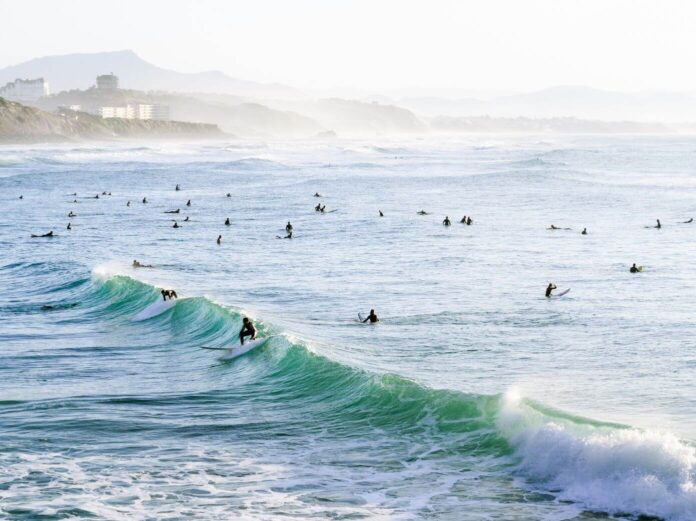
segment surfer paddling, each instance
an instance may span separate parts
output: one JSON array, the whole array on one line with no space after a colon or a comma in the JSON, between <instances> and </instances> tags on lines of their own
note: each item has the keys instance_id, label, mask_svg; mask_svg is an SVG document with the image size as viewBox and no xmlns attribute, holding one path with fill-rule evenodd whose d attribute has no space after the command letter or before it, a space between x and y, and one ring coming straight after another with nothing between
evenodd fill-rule
<instances>
[{"instance_id":1,"label":"surfer paddling","mask_svg":"<svg viewBox=\"0 0 696 521\"><path fill-rule=\"evenodd\" d=\"M141 263L137 260L134 260L132 266L134 268L152 268L155 266L151 265L145 265Z\"/></svg>"},{"instance_id":2,"label":"surfer paddling","mask_svg":"<svg viewBox=\"0 0 696 521\"><path fill-rule=\"evenodd\" d=\"M373 324L380 321L379 320L376 314L374 309L371 309L369 314L363 321L362 319L362 323L367 323L368 321L372 324Z\"/></svg>"},{"instance_id":3,"label":"surfer paddling","mask_svg":"<svg viewBox=\"0 0 696 521\"><path fill-rule=\"evenodd\" d=\"M244 316L243 320L243 324L239 334L240 345L244 345L245 337L249 336L251 341L256 339L256 330L251 320Z\"/></svg>"},{"instance_id":4,"label":"surfer paddling","mask_svg":"<svg viewBox=\"0 0 696 521\"><path fill-rule=\"evenodd\" d=\"M549 298L552 296L552 291L558 288L557 287L555 284L551 283L550 282L546 289L545 294L546 297Z\"/></svg>"},{"instance_id":5,"label":"surfer paddling","mask_svg":"<svg viewBox=\"0 0 696 521\"><path fill-rule=\"evenodd\" d=\"M54 235L53 231L50 231L46 233L41 235L33 234L31 234L32 239L33 238L50 237L54 237Z\"/></svg>"}]
</instances>

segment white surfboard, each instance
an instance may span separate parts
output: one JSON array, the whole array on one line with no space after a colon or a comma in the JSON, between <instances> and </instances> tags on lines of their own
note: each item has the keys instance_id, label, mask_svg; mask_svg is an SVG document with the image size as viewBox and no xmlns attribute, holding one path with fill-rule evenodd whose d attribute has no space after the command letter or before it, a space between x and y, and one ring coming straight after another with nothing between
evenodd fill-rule
<instances>
[{"instance_id":1,"label":"white surfboard","mask_svg":"<svg viewBox=\"0 0 696 521\"><path fill-rule=\"evenodd\" d=\"M561 297L567 294L570 290L570 288L563 290L556 294L552 295L552 297Z\"/></svg>"},{"instance_id":2,"label":"white surfboard","mask_svg":"<svg viewBox=\"0 0 696 521\"><path fill-rule=\"evenodd\" d=\"M364 318L362 314L363 313L358 313L358 320L359 322L363 322Z\"/></svg>"},{"instance_id":3,"label":"white surfboard","mask_svg":"<svg viewBox=\"0 0 696 521\"><path fill-rule=\"evenodd\" d=\"M265 337L254 340L247 341L242 345L236 345L231 348L225 349L225 353L221 356L220 355L220 360L231 360L241 356L247 353L256 348L261 346L267 342L270 337Z\"/></svg>"},{"instance_id":4,"label":"white surfboard","mask_svg":"<svg viewBox=\"0 0 696 521\"><path fill-rule=\"evenodd\" d=\"M178 300L174 299L165 300L159 299L159 300L151 304L145 308L137 314L131 319L134 321L141 321L149 319L159 315L170 309L175 306Z\"/></svg>"}]
</instances>

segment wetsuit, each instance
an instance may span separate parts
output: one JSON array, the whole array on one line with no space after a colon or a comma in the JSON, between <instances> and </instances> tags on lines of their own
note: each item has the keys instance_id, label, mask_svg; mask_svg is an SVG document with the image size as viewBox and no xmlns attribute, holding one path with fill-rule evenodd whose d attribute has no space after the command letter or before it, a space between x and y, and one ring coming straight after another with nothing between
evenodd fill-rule
<instances>
[{"instance_id":1,"label":"wetsuit","mask_svg":"<svg viewBox=\"0 0 696 521\"><path fill-rule=\"evenodd\" d=\"M243 325L241 330L239 334L240 342L242 345L244 342L244 338L248 336L252 339L255 337L256 331L254 326L252 322L248 321L247 323Z\"/></svg>"}]
</instances>

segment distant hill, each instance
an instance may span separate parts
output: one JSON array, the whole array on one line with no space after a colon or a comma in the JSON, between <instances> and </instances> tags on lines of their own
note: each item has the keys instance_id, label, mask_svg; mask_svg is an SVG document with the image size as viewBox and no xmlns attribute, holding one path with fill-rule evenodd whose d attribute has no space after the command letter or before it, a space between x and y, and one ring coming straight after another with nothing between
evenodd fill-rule
<instances>
[{"instance_id":1,"label":"distant hill","mask_svg":"<svg viewBox=\"0 0 696 521\"><path fill-rule=\"evenodd\" d=\"M471 117L458 117L438 116L430 120L430 127L433 131L446 134L457 133L479 134L484 133L541 134L551 133L559 134L657 134L673 132L676 130L659 123L620 121L613 122L586 120L575 118L527 118L523 117L511 118Z\"/></svg>"},{"instance_id":2,"label":"distant hill","mask_svg":"<svg viewBox=\"0 0 696 521\"><path fill-rule=\"evenodd\" d=\"M0 143L61 141L77 139L99 139L144 137L157 138L207 138L224 136L216 125L168 121L142 120L131 120L115 118L105 119L82 112L63 110L57 113L51 113L0 98Z\"/></svg>"},{"instance_id":3,"label":"distant hill","mask_svg":"<svg viewBox=\"0 0 696 521\"><path fill-rule=\"evenodd\" d=\"M250 102L246 99L227 95L194 95L152 91L148 92L126 89L108 91L92 88L85 90L71 90L40 99L35 105L47 111L54 111L63 106L81 105L81 110L91 113L97 113L100 106L122 106L128 104L162 104L169 107L171 118L178 121L199 122L215 124L225 131L239 137L302 138L310 137L327 130L312 119L290 111L272 109L262 104Z\"/></svg>"},{"instance_id":4,"label":"distant hill","mask_svg":"<svg viewBox=\"0 0 696 521\"><path fill-rule=\"evenodd\" d=\"M696 119L696 94L687 92L664 92L626 93L610 91L581 86L559 86L532 92L494 97L493 99L421 97L402 98L397 100L399 104L427 116L444 115L452 117L467 116L518 117L546 118L569 117L609 121L616 120L682 122Z\"/></svg>"},{"instance_id":5,"label":"distant hill","mask_svg":"<svg viewBox=\"0 0 696 521\"><path fill-rule=\"evenodd\" d=\"M42 77L47 80L53 93L74 89L86 89L94 85L98 75L112 73L119 77L120 88L142 90L165 90L175 92L193 92L224 93L253 98L275 98L290 99L302 96L301 92L290 87L278 84L266 84L232 78L219 71L211 71L196 73L182 73L161 68L145 61L131 50L115 51L114 52L86 53L41 57L19 64L0 69L0 86L19 78L33 78Z\"/></svg>"}]
</instances>

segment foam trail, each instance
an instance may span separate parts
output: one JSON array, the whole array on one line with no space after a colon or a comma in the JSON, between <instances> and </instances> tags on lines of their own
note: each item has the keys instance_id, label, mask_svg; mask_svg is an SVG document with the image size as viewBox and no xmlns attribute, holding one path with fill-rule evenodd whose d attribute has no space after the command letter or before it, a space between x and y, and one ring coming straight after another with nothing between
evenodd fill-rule
<instances>
[{"instance_id":1,"label":"foam trail","mask_svg":"<svg viewBox=\"0 0 696 521\"><path fill-rule=\"evenodd\" d=\"M616 514L629 513L655 516L674 521L688 521L696 518L696 449L671 434L598 423L560 415L556 417L548 415L531 402L510 393L503 398L497 425L501 432L514 448L519 461L519 471L533 484L556 493L559 499L580 502L589 509Z\"/></svg>"}]
</instances>

